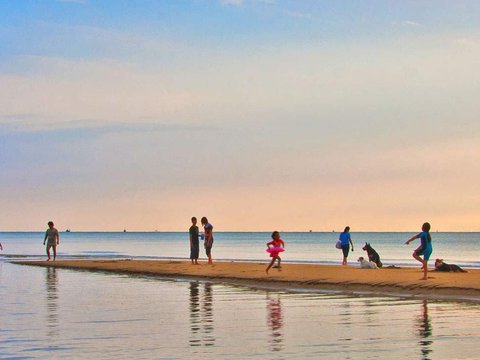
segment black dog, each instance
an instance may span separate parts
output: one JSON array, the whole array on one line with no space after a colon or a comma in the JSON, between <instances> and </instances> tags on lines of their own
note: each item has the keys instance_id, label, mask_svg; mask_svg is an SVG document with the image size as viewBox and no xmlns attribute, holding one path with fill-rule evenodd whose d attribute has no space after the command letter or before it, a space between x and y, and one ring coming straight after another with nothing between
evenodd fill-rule
<instances>
[{"instance_id":1,"label":"black dog","mask_svg":"<svg viewBox=\"0 0 480 360\"><path fill-rule=\"evenodd\" d=\"M362 249L367 252L369 260L375 263L376 263L377 267L381 268L383 265L380 259L380 257L378 253L373 249L369 243L365 243L365 245Z\"/></svg>"},{"instance_id":2,"label":"black dog","mask_svg":"<svg viewBox=\"0 0 480 360\"><path fill-rule=\"evenodd\" d=\"M466 272L468 271L464 270L457 265L453 264L448 264L444 262L443 263L443 259L436 259L435 264L435 269L436 271L451 272Z\"/></svg>"}]
</instances>

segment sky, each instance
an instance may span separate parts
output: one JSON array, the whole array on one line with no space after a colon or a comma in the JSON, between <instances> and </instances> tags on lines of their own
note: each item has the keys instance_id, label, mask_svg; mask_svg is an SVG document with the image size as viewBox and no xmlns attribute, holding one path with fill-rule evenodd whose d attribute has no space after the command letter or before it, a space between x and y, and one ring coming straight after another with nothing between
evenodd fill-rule
<instances>
[{"instance_id":1,"label":"sky","mask_svg":"<svg viewBox=\"0 0 480 360\"><path fill-rule=\"evenodd\" d=\"M352 231L417 231L426 220L438 231L480 231L480 5L479 1L313 0L22 0L0 1L0 231L43 230L51 219L59 230L86 231L182 231L189 228L191 216L206 216L218 231L338 231L349 225Z\"/></svg>"}]
</instances>

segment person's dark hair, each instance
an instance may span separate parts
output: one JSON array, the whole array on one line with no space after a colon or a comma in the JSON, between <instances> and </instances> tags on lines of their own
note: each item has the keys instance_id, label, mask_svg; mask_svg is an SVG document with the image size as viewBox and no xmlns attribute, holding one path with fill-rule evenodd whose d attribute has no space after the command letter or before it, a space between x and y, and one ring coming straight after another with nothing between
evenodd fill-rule
<instances>
[{"instance_id":1,"label":"person's dark hair","mask_svg":"<svg viewBox=\"0 0 480 360\"><path fill-rule=\"evenodd\" d=\"M203 224L207 224L208 223L208 219L206 217L202 217L201 219L201 223Z\"/></svg>"},{"instance_id":2,"label":"person's dark hair","mask_svg":"<svg viewBox=\"0 0 480 360\"><path fill-rule=\"evenodd\" d=\"M346 226L344 230L344 232L349 232L350 231L350 227L348 226Z\"/></svg>"},{"instance_id":3,"label":"person's dark hair","mask_svg":"<svg viewBox=\"0 0 480 360\"><path fill-rule=\"evenodd\" d=\"M52 226L55 224L51 221L49 221L48 224L48 226Z\"/></svg>"},{"instance_id":4,"label":"person's dark hair","mask_svg":"<svg viewBox=\"0 0 480 360\"><path fill-rule=\"evenodd\" d=\"M422 226L422 231L426 232L427 234L427 238L430 243L431 241L431 236L429 232L430 232L431 226L428 222L425 222Z\"/></svg>"},{"instance_id":5,"label":"person's dark hair","mask_svg":"<svg viewBox=\"0 0 480 360\"><path fill-rule=\"evenodd\" d=\"M273 231L271 235L272 239L274 239L277 234L279 234L279 232L277 231Z\"/></svg>"},{"instance_id":6,"label":"person's dark hair","mask_svg":"<svg viewBox=\"0 0 480 360\"><path fill-rule=\"evenodd\" d=\"M191 220L191 221L195 221L198 219L196 217L192 217Z\"/></svg>"}]
</instances>

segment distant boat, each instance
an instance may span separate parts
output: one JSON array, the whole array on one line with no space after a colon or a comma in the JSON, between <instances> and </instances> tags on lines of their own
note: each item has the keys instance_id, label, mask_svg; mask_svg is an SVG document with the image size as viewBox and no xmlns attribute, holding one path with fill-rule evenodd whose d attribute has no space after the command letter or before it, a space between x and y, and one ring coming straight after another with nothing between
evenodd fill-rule
<instances>
[{"instance_id":1,"label":"distant boat","mask_svg":"<svg viewBox=\"0 0 480 360\"><path fill-rule=\"evenodd\" d=\"M127 232L125 228L123 231L125 234Z\"/></svg>"},{"instance_id":2,"label":"distant boat","mask_svg":"<svg viewBox=\"0 0 480 360\"><path fill-rule=\"evenodd\" d=\"M66 229L66 232L69 233L72 231L70 229Z\"/></svg>"}]
</instances>

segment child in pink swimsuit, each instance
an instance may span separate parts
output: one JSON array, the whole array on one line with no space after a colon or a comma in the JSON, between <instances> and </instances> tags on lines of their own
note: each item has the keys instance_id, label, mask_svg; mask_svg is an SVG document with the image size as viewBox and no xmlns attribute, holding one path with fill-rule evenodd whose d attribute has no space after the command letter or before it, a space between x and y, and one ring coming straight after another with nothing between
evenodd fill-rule
<instances>
[{"instance_id":1,"label":"child in pink swimsuit","mask_svg":"<svg viewBox=\"0 0 480 360\"><path fill-rule=\"evenodd\" d=\"M266 270L267 275L269 270L272 267L276 260L278 261L278 267L280 270L281 266L281 259L279 255L279 253L284 251L284 241L280 238L280 234L278 231L274 231L271 236L272 237L272 241L267 243L267 249L266 251L270 253L270 256L272 259Z\"/></svg>"}]
</instances>

